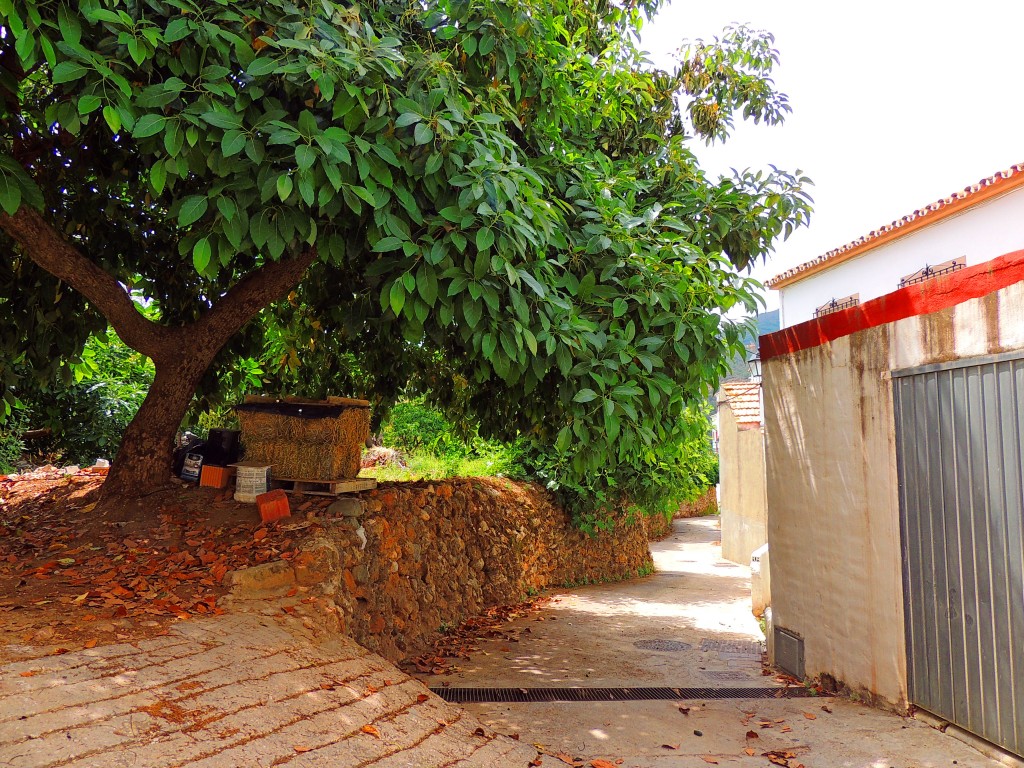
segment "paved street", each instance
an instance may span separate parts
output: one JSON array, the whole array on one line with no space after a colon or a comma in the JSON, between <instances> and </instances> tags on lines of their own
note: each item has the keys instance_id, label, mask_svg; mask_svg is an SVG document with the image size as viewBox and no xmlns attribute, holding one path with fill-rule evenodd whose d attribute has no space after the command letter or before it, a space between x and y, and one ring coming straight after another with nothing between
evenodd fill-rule
<instances>
[{"instance_id":1,"label":"paved street","mask_svg":"<svg viewBox=\"0 0 1024 768\"><path fill-rule=\"evenodd\" d=\"M130 645L113 645L12 663L0 669L0 765L15 768L65 767L72 768L169 768L186 765L207 768L329 766L391 768L425 768L429 766L464 766L525 765L537 751L487 730L458 707L443 702L395 667L346 639L315 646L290 619L238 614L208 620L178 624L170 634Z\"/></svg>"},{"instance_id":2,"label":"paved street","mask_svg":"<svg viewBox=\"0 0 1024 768\"><path fill-rule=\"evenodd\" d=\"M488 641L461 673L446 679L454 686L561 687L757 687L774 684L772 677L762 677L759 654L749 652L761 635L749 607L749 569L721 560L717 517L675 521L675 535L652 546L658 571L652 577L623 583L578 588L561 595L539 614L516 621L520 642ZM524 741L539 742L552 751L586 759L624 759L624 765L639 768L705 768L710 764L768 767L767 751L793 768L894 768L983 767L999 765L972 748L921 723L843 699L799 698L763 700L644 701L608 703L533 703L469 704L466 709L501 732L520 732ZM651 640L680 642L669 650L653 650ZM679 703L689 707L688 714L681 713Z\"/></svg>"}]
</instances>

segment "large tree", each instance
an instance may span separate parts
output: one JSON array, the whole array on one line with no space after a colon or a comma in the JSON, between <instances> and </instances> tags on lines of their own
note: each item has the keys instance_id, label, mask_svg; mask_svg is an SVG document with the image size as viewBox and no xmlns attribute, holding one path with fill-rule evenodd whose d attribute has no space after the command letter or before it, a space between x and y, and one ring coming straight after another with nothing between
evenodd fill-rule
<instances>
[{"instance_id":1,"label":"large tree","mask_svg":"<svg viewBox=\"0 0 1024 768\"><path fill-rule=\"evenodd\" d=\"M214 389L235 355L266 343L265 329L294 339L306 362L293 377L308 390L337 388L353 358L383 402L414 381L451 412L467 413L491 436L525 435L540 452L552 481L596 496L657 474L664 447L681 434L683 407L715 380L739 335L723 313L738 304L753 305L756 288L740 271L810 215L802 178L779 171L708 179L687 147L687 140L725 138L735 115L778 123L789 108L768 77L776 57L768 35L737 27L718 40L689 46L672 72L653 68L636 46L640 26L661 4L526 0L511 2L368 2L358 5L322 0L0 0L0 225L7 254L0 263L0 348L9 362L0 373L5 390L28 371L40 377L75 354L89 334L108 323L128 345L154 360L156 380L126 435L105 487L105 497L145 494L166 483L173 435L197 389Z\"/></svg>"}]
</instances>

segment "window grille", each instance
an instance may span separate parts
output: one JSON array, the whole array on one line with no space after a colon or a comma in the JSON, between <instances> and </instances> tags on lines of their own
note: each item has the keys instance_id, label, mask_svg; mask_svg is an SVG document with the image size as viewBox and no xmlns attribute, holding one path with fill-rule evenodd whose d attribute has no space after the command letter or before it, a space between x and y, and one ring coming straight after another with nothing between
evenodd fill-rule
<instances>
[{"instance_id":1,"label":"window grille","mask_svg":"<svg viewBox=\"0 0 1024 768\"><path fill-rule=\"evenodd\" d=\"M965 257L960 257L934 266L926 265L921 269L914 273L903 277L898 284L900 288L924 282L938 276L951 273L966 267L966 261Z\"/></svg>"},{"instance_id":2,"label":"window grille","mask_svg":"<svg viewBox=\"0 0 1024 768\"><path fill-rule=\"evenodd\" d=\"M854 294L838 299L834 298L816 309L814 313L814 317L820 317L852 307L859 305L859 294Z\"/></svg>"}]
</instances>

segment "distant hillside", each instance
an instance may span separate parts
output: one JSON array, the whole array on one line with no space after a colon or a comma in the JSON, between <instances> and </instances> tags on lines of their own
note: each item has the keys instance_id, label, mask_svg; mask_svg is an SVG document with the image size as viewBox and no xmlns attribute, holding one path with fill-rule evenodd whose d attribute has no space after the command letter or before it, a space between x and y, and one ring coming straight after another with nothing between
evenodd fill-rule
<instances>
[{"instance_id":1,"label":"distant hillside","mask_svg":"<svg viewBox=\"0 0 1024 768\"><path fill-rule=\"evenodd\" d=\"M773 311L757 314L757 336L765 335L780 330L780 314L778 309ZM725 380L740 378L749 378L750 374L748 361L738 355L730 360L729 367L729 373ZM747 359L757 347L757 338L749 334L743 343L748 350Z\"/></svg>"}]
</instances>

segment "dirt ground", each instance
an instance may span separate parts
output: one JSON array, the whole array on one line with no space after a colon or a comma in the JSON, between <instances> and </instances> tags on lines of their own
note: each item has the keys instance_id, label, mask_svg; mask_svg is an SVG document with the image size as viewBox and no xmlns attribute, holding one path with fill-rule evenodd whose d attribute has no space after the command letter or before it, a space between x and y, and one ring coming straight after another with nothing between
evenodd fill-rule
<instances>
[{"instance_id":1,"label":"dirt ground","mask_svg":"<svg viewBox=\"0 0 1024 768\"><path fill-rule=\"evenodd\" d=\"M21 475L0 476L0 650L0 662L32 653L42 645L60 653L117 641L131 641L164 633L172 623L222 612L216 602L226 591L220 582L227 571L296 555L297 529L306 514L323 510L331 501L317 497L298 497L293 500L293 517L278 523L262 524L255 505L235 502L229 492L181 483L145 499L128 523L116 522L94 513L104 471L86 469L70 474L52 467Z\"/></svg>"}]
</instances>

